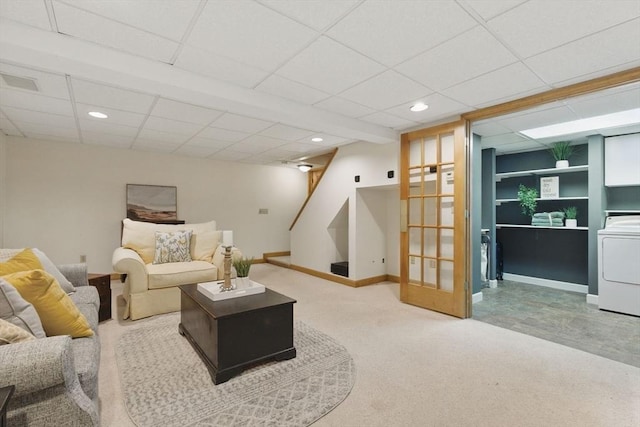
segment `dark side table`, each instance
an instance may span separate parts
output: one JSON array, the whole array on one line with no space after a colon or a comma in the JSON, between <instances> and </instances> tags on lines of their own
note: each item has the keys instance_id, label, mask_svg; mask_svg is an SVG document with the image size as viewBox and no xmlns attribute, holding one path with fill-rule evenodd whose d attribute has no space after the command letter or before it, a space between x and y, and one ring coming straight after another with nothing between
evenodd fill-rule
<instances>
[{"instance_id":1,"label":"dark side table","mask_svg":"<svg viewBox=\"0 0 640 427\"><path fill-rule=\"evenodd\" d=\"M9 427L6 419L6 414L9 401L11 397L15 390L15 385L11 385L6 387L0 388L0 427Z\"/></svg>"},{"instance_id":2,"label":"dark side table","mask_svg":"<svg viewBox=\"0 0 640 427\"><path fill-rule=\"evenodd\" d=\"M88 273L88 279L89 285L96 287L98 291L100 299L99 320L101 322L112 318L111 298L111 290L110 283L111 281L110 274L102 274Z\"/></svg>"}]
</instances>

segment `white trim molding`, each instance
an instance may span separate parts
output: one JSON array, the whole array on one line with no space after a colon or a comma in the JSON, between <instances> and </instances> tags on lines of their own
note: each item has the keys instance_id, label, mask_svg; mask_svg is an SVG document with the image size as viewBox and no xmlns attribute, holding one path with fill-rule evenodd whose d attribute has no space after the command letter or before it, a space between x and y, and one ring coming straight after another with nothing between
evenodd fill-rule
<instances>
[{"instance_id":1,"label":"white trim molding","mask_svg":"<svg viewBox=\"0 0 640 427\"><path fill-rule=\"evenodd\" d=\"M503 278L506 280L510 280L535 285L548 287L563 290L586 294L588 293L588 286L584 285L567 282L553 280L507 273L503 273Z\"/></svg>"},{"instance_id":2,"label":"white trim molding","mask_svg":"<svg viewBox=\"0 0 640 427\"><path fill-rule=\"evenodd\" d=\"M472 304L474 304L483 300L483 293L481 292L476 293L472 294Z\"/></svg>"},{"instance_id":3,"label":"white trim molding","mask_svg":"<svg viewBox=\"0 0 640 427\"><path fill-rule=\"evenodd\" d=\"M591 294L587 294L586 299L587 304L599 305L598 304L598 295Z\"/></svg>"}]
</instances>

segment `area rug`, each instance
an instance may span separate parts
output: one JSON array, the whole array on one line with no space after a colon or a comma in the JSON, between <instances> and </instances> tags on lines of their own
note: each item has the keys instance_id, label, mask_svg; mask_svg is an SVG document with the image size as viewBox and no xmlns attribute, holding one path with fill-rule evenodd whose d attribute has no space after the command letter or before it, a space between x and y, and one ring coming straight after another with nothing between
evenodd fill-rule
<instances>
[{"instance_id":1,"label":"area rug","mask_svg":"<svg viewBox=\"0 0 640 427\"><path fill-rule=\"evenodd\" d=\"M307 426L332 410L346 398L354 385L355 371L353 360L344 347L327 335L299 321L294 323L294 345L298 353L294 359L278 362L267 362L248 369L225 383L214 385L204 364L186 339L178 333L179 313L159 317L126 332L119 338L116 348L116 356L126 408L131 419L138 426Z\"/></svg>"}]
</instances>

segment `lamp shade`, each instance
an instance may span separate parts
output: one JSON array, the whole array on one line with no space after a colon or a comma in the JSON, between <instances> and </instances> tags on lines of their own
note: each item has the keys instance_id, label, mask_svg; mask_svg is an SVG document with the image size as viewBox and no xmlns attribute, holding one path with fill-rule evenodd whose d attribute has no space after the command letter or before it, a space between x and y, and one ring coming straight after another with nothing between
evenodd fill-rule
<instances>
[{"instance_id":1,"label":"lamp shade","mask_svg":"<svg viewBox=\"0 0 640 427\"><path fill-rule=\"evenodd\" d=\"M233 231L231 230L225 230L223 231L222 232L222 242L223 246L233 246Z\"/></svg>"}]
</instances>

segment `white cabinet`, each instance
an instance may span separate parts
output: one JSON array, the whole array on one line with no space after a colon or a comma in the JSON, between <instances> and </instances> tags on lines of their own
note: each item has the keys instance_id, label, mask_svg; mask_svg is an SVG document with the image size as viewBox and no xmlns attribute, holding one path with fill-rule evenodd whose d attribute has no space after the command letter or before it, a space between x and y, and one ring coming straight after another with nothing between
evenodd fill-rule
<instances>
[{"instance_id":1,"label":"white cabinet","mask_svg":"<svg viewBox=\"0 0 640 427\"><path fill-rule=\"evenodd\" d=\"M605 138L604 150L605 152L605 186L615 187L618 186L636 186L640 185L640 133Z\"/></svg>"}]
</instances>

